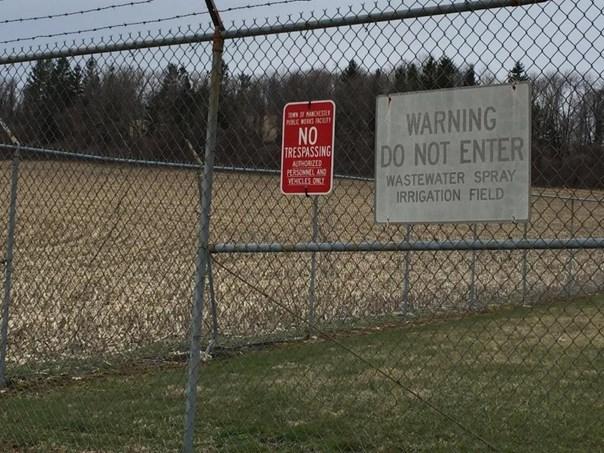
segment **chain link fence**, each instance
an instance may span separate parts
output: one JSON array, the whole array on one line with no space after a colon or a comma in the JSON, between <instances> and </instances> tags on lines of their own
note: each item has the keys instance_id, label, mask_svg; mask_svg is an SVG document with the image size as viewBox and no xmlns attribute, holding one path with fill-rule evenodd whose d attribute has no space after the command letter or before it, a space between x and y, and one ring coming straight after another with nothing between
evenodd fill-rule
<instances>
[{"instance_id":1,"label":"chain link fence","mask_svg":"<svg viewBox=\"0 0 604 453\"><path fill-rule=\"evenodd\" d=\"M604 294L604 9L598 0L565 1L507 0L453 2L437 0L402 4L390 1L217 29L190 29L151 36L114 37L101 42L5 53L0 59L0 116L2 120L0 174L4 279L0 375L0 450L11 451L174 451L184 447L204 451L427 451L476 450L595 451L601 447ZM532 83L531 219L529 223L399 225L374 223L375 104L379 94L525 81ZM281 113L286 102L332 98L337 106L334 190L325 197L290 197L280 194Z\"/></svg>"}]
</instances>

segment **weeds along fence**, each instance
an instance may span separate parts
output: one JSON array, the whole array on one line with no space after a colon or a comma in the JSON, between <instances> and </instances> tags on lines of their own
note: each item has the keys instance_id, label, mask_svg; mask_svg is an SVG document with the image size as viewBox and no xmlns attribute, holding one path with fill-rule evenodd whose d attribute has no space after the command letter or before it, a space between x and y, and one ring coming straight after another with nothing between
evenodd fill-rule
<instances>
[{"instance_id":1,"label":"weeds along fence","mask_svg":"<svg viewBox=\"0 0 604 453\"><path fill-rule=\"evenodd\" d=\"M215 354L247 346L373 328L465 316L509 306L543 306L563 300L569 303L604 292L604 44L604 10L598 1L489 0L456 2L440 0L404 6L390 2L353 7L349 10L246 24L237 28L186 30L155 36L131 36L35 50L10 50L0 57L0 117L3 122L0 168L4 289L2 305L0 383L6 392L40 383L156 366L180 367L187 358L189 370L181 388L165 392L166 406L175 399L186 405L185 449L229 447L194 435L197 392L202 406L209 397L197 383L200 367ZM375 98L380 94L499 83L529 79L532 87L532 166L531 221L526 224L480 224L378 225L373 222ZM286 102L330 98L337 104L334 191L322 197L285 197L279 191L281 112ZM602 345L602 305L569 318L553 313L516 338L517 345L546 342L548 326L558 325L587 355L589 346ZM327 404L329 369L292 370L298 391ZM182 414L168 413L164 419L174 437L158 440L158 451L181 448ZM532 384L535 389L554 386L572 370L550 368ZM0 441L26 445L36 437L23 419L21 432L8 435L0 430ZM440 390L423 372L434 365L427 349L425 364L412 379L422 378L426 399ZM496 355L507 340L479 345L509 366L528 359ZM131 448L148 444L143 430L122 439ZM369 448L381 445L369 432L357 431L358 443ZM573 372L602 375L601 359ZM384 382L370 386L378 400L390 398ZM246 381L242 373L241 386L247 389L275 383ZM387 354L392 364L400 360L404 351L394 348ZM107 420L91 436L113 429ZM73 434L77 448L87 448L86 441ZM480 392L467 396L480 402Z\"/></svg>"}]
</instances>

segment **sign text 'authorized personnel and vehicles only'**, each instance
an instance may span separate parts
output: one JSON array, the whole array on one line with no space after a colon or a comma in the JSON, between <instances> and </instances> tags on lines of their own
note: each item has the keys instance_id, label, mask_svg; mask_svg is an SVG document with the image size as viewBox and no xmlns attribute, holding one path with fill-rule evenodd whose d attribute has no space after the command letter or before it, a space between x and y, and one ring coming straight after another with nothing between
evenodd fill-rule
<instances>
[{"instance_id":1,"label":"sign text 'authorized personnel and vehicles only'","mask_svg":"<svg viewBox=\"0 0 604 453\"><path fill-rule=\"evenodd\" d=\"M335 111L335 103L330 100L316 101L295 102L286 104L283 111L283 125L281 171L281 191L285 194L312 195L328 194L333 186Z\"/></svg>"},{"instance_id":2,"label":"sign text 'authorized personnel and vehicles only'","mask_svg":"<svg viewBox=\"0 0 604 453\"><path fill-rule=\"evenodd\" d=\"M505 222L510 221L525 221L529 220L531 144L530 86L528 82L480 87L471 87L379 96L377 100L375 181L376 189L376 222L383 223Z\"/></svg>"}]
</instances>

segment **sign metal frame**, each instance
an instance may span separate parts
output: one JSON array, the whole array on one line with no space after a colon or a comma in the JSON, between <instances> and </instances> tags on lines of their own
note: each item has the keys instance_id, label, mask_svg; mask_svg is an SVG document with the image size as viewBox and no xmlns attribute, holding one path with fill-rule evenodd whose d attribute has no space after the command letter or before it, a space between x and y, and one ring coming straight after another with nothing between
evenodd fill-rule
<instances>
[{"instance_id":1,"label":"sign metal frame","mask_svg":"<svg viewBox=\"0 0 604 453\"><path fill-rule=\"evenodd\" d=\"M301 195L305 196L324 195L330 194L333 189L334 183L334 174L335 160L334 156L335 146L335 129L336 105L334 101L330 99L320 99L322 100L298 101L286 103L283 108L282 119L281 163L280 166L280 190L283 195ZM284 173L285 167L285 148L286 114L288 107L294 106L307 105L309 108L316 104L326 104L330 104L332 111L332 126L330 130L331 136L331 143L330 172L324 177L328 178L328 189L325 191L318 191L308 190L292 192L284 190L284 183L286 176ZM298 126L289 126L293 128Z\"/></svg>"},{"instance_id":2,"label":"sign metal frame","mask_svg":"<svg viewBox=\"0 0 604 453\"><path fill-rule=\"evenodd\" d=\"M530 81L516 81L509 83L503 83L480 86L470 86L446 88L431 90L384 94L376 96L376 121L374 151L375 158L374 163L374 223L382 225L393 224L410 225L433 224L486 224L493 223L500 224L504 223L523 224L528 224L531 220L531 201L530 190L532 186L532 111L530 103L532 96L532 85ZM411 95L424 94L439 92L485 89L496 87L509 87L514 90L520 85L526 85L528 92L528 139L526 147L528 169L527 182L528 189L527 204L527 217L519 219L515 218L506 220L500 219L474 219L452 220L441 219L439 220L393 221L387 220L386 221L378 220L377 202L378 198L377 190L378 180L378 163L379 157L378 142L379 140L377 124L380 119L378 115L378 104L382 98L389 101L393 98Z\"/></svg>"}]
</instances>

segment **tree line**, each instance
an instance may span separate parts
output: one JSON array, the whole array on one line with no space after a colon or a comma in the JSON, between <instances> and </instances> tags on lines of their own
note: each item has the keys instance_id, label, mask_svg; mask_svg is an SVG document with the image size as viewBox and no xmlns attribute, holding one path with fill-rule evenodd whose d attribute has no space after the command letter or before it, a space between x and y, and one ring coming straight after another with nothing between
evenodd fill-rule
<instances>
[{"instance_id":1,"label":"tree line","mask_svg":"<svg viewBox=\"0 0 604 453\"><path fill-rule=\"evenodd\" d=\"M281 113L285 102L318 99L333 99L337 106L336 133L336 173L370 177L373 173L375 128L375 97L381 94L527 80L532 81L532 184L543 186L604 187L604 83L575 72L528 73L520 61L510 68L506 81L477 74L473 65L458 65L449 57L434 58L430 55L421 61L403 62L391 70L366 70L354 60L339 70L301 70L269 75L233 74L225 64L220 98L218 165L279 169ZM8 122L23 142L33 146L62 149L99 155L170 161L193 161L192 148L202 154L206 129L207 106L209 94L209 74L190 73L185 67L170 63L159 73L126 67L102 66L91 56L82 67L65 58L36 61L23 84L13 76L0 79L0 116Z\"/></svg>"}]
</instances>

